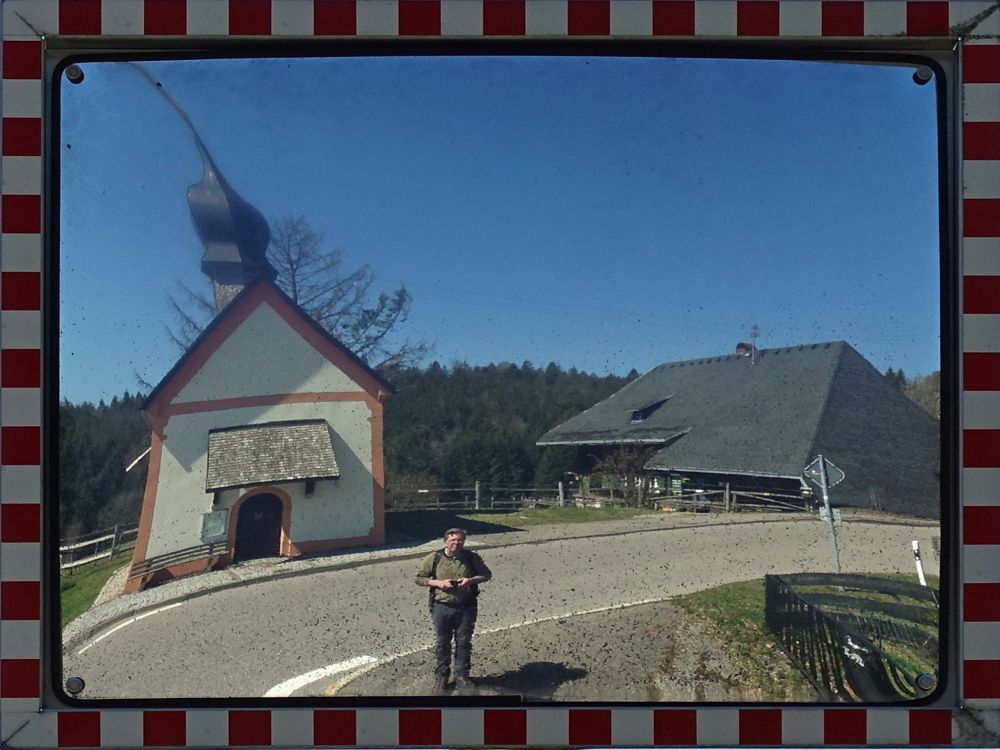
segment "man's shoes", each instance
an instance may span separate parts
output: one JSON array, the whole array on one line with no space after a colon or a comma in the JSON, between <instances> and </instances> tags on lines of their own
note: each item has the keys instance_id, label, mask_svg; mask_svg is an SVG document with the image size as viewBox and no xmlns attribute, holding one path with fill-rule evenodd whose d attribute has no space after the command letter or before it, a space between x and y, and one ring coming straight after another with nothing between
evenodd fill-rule
<instances>
[{"instance_id":1,"label":"man's shoes","mask_svg":"<svg viewBox=\"0 0 1000 750\"><path fill-rule=\"evenodd\" d=\"M461 694L470 694L475 692L475 683L467 676L457 676L455 682L457 691Z\"/></svg>"},{"instance_id":2,"label":"man's shoes","mask_svg":"<svg viewBox=\"0 0 1000 750\"><path fill-rule=\"evenodd\" d=\"M442 695L447 692L448 681L446 677L440 676L435 676L434 685L435 694Z\"/></svg>"}]
</instances>

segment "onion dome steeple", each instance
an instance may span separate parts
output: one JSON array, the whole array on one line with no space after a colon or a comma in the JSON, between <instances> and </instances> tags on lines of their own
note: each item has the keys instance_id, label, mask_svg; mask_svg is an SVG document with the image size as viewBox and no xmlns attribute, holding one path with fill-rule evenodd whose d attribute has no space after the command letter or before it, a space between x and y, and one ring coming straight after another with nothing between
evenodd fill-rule
<instances>
[{"instance_id":1,"label":"onion dome steeple","mask_svg":"<svg viewBox=\"0 0 1000 750\"><path fill-rule=\"evenodd\" d=\"M204 145L195 133L195 138L203 160L204 172L201 181L190 186L187 194L189 207L195 228L205 248L201 264L202 270L212 279L216 310L220 312L243 288L262 278L273 279L277 274L266 258L266 252L270 239L269 225L261 213L236 193L221 174Z\"/></svg>"},{"instance_id":2,"label":"onion dome steeple","mask_svg":"<svg viewBox=\"0 0 1000 750\"><path fill-rule=\"evenodd\" d=\"M216 313L220 312L242 289L261 279L273 280L277 273L265 257L270 240L269 225L261 213L238 194L222 175L187 114L160 82L156 81L143 65L131 64L155 87L188 126L203 161L203 179L188 188L187 199L194 227L205 249L201 264L202 271L212 279Z\"/></svg>"}]
</instances>

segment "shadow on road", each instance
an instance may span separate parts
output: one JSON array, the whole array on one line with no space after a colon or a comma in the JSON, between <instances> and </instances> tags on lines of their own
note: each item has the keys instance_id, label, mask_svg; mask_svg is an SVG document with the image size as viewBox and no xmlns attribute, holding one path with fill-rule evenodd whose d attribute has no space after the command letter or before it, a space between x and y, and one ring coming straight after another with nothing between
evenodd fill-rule
<instances>
[{"instance_id":1,"label":"shadow on road","mask_svg":"<svg viewBox=\"0 0 1000 750\"><path fill-rule=\"evenodd\" d=\"M477 686L483 691L500 694L518 694L529 700L551 700L558 689L566 683L581 679L588 674L588 670L577 667L569 667L563 663L545 662L533 662L522 665L517 669L495 674L485 675L477 679Z\"/></svg>"},{"instance_id":2,"label":"shadow on road","mask_svg":"<svg viewBox=\"0 0 1000 750\"><path fill-rule=\"evenodd\" d=\"M455 527L464 528L472 535L483 535L521 531L522 529L467 518L453 511L441 510L422 510L418 511L395 511L386 514L386 528L389 543L397 543L415 539L421 542L440 538L447 529ZM491 511L477 511L478 514L487 515Z\"/></svg>"}]
</instances>

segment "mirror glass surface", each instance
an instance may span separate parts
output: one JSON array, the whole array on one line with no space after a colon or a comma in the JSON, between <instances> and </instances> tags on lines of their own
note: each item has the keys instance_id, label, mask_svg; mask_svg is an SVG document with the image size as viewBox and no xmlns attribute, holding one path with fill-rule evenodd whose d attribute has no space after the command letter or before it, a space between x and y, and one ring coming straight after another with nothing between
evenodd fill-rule
<instances>
[{"instance_id":1,"label":"mirror glass surface","mask_svg":"<svg viewBox=\"0 0 1000 750\"><path fill-rule=\"evenodd\" d=\"M543 702L900 701L926 696L937 680L940 517L940 245L936 84L917 85L912 66L777 60L574 56L359 56L81 63L59 79L59 484L64 676L84 678L86 699L475 695ZM436 672L435 637L466 636L475 622L469 686L461 660ZM437 558L446 529L467 529L464 552ZM432 617L423 580L441 581Z\"/></svg>"}]
</instances>

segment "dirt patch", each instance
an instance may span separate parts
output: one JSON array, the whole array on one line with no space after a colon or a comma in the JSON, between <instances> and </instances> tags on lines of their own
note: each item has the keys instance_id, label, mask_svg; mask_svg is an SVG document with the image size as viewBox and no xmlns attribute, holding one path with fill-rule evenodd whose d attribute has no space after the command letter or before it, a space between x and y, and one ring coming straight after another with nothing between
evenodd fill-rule
<instances>
[{"instance_id":1,"label":"dirt patch","mask_svg":"<svg viewBox=\"0 0 1000 750\"><path fill-rule=\"evenodd\" d=\"M668 601L535 623L496 632L480 632L474 638L473 675L481 695L519 695L527 702L565 701L750 702L774 700L774 687L767 693L744 671L711 624L690 615ZM384 696L429 695L433 693L433 656L429 648L382 664L347 679L312 687L311 693L346 696Z\"/></svg>"}]
</instances>

